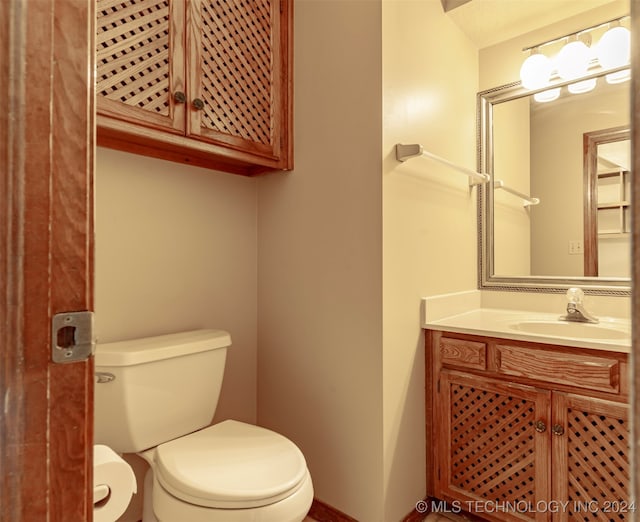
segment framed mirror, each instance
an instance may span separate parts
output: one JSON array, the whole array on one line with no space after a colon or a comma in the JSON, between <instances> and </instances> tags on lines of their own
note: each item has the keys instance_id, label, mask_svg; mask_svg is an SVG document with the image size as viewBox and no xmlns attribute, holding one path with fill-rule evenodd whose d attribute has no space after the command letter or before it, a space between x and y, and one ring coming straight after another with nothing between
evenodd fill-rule
<instances>
[{"instance_id":1,"label":"framed mirror","mask_svg":"<svg viewBox=\"0 0 640 522\"><path fill-rule=\"evenodd\" d=\"M560 97L550 102L536 101L538 91L524 89L518 82L478 93L479 159L481 172L491 174L491 181L479 189L479 288L494 289L563 292L570 286L580 286L590 293L630 295L630 235L629 218L630 154L629 150L630 100L629 81L610 85L602 75L593 74L588 78L597 80L593 91L573 94L575 82L556 83L553 88L560 88Z\"/></svg>"}]
</instances>

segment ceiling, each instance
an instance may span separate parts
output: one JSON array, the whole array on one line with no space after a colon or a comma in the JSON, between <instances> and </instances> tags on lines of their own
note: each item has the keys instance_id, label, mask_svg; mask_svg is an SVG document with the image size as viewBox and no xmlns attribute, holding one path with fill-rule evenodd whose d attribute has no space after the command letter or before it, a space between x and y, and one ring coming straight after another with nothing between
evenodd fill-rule
<instances>
[{"instance_id":1,"label":"ceiling","mask_svg":"<svg viewBox=\"0 0 640 522\"><path fill-rule=\"evenodd\" d=\"M571 17L586 11L613 2L611 0L457 0L442 0L444 9L448 9L447 14L480 49L540 28L563 19Z\"/></svg>"}]
</instances>

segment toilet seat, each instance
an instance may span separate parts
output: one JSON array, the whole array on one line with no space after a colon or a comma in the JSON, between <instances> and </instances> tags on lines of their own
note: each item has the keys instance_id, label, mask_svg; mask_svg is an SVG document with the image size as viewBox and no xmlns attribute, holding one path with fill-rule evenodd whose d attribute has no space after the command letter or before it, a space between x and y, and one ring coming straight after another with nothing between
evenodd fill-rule
<instances>
[{"instance_id":1,"label":"toilet seat","mask_svg":"<svg viewBox=\"0 0 640 522\"><path fill-rule=\"evenodd\" d=\"M304 457L295 444L283 436L267 429L232 420L228 420L191 434L160 445L156 448L154 459L156 479L168 493L185 502L199 506L224 509L255 508L278 502L294 494L303 484L308 473Z\"/></svg>"}]
</instances>

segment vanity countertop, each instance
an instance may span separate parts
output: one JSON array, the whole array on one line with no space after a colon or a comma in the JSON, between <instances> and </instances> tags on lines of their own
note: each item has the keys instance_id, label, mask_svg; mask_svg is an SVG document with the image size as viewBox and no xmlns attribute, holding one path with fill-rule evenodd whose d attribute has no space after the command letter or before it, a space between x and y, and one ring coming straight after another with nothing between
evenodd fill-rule
<instances>
[{"instance_id":1,"label":"vanity countertop","mask_svg":"<svg viewBox=\"0 0 640 522\"><path fill-rule=\"evenodd\" d=\"M423 313L423 328L442 331L478 335L508 339L541 343L629 353L631 348L631 325L629 320L607 317L599 317L599 323L595 325L562 321L559 314L488 308L478 308L445 317L431 319Z\"/></svg>"}]
</instances>

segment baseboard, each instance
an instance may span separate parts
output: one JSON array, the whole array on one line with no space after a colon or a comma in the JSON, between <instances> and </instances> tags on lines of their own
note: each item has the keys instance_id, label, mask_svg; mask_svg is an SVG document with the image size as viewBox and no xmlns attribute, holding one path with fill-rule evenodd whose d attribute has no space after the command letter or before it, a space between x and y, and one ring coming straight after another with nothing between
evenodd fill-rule
<instances>
[{"instance_id":1,"label":"baseboard","mask_svg":"<svg viewBox=\"0 0 640 522\"><path fill-rule=\"evenodd\" d=\"M416 503L416 506L413 511L404 517L401 522L423 522L424 519L431 510L429 501L430 497L426 497L423 501Z\"/></svg>"},{"instance_id":2,"label":"baseboard","mask_svg":"<svg viewBox=\"0 0 640 522\"><path fill-rule=\"evenodd\" d=\"M358 522L357 520L351 517L327 504L319 500L314 498L311 508L308 515L315 520L321 522ZM418 504L420 504L420 507L429 505L426 498L424 504L418 503L412 512L405 516L401 522L422 522L427 514L430 510L418 511Z\"/></svg>"},{"instance_id":3,"label":"baseboard","mask_svg":"<svg viewBox=\"0 0 640 522\"><path fill-rule=\"evenodd\" d=\"M358 522L358 521L333 507L319 500L314 498L313 502L308 515L315 520L321 522Z\"/></svg>"}]
</instances>

